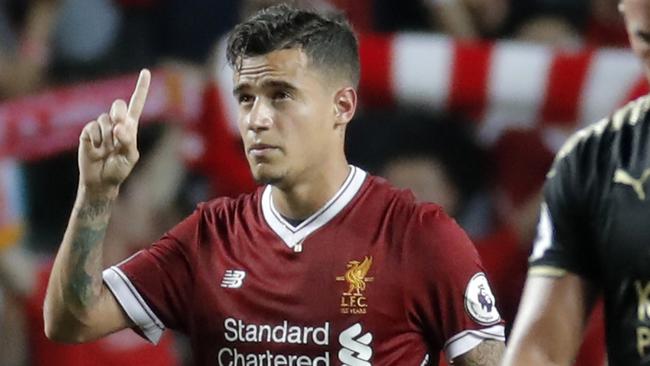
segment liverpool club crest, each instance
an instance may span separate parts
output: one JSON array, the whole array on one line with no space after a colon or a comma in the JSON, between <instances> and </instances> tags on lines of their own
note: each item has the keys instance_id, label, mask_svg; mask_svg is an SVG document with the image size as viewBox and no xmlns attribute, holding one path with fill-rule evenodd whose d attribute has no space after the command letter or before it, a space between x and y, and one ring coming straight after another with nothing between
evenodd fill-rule
<instances>
[{"instance_id":1,"label":"liverpool club crest","mask_svg":"<svg viewBox=\"0 0 650 366\"><path fill-rule=\"evenodd\" d=\"M347 265L347 270L344 275L336 278L337 281L345 281L347 284L347 290L342 293L340 305L342 314L365 314L367 306L367 299L364 293L368 283L373 281L374 277L368 277L367 275L372 265L373 259L366 256L362 261L352 260Z\"/></svg>"}]
</instances>

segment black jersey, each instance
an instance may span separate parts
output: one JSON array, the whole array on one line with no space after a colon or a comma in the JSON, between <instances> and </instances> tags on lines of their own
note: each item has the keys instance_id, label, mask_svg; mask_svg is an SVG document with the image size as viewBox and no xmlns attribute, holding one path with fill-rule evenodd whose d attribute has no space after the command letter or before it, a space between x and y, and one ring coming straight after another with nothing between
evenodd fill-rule
<instances>
[{"instance_id":1,"label":"black jersey","mask_svg":"<svg viewBox=\"0 0 650 366\"><path fill-rule=\"evenodd\" d=\"M531 259L530 275L560 276L567 271L577 274L592 281L603 293L605 301L607 344L610 365L650 365L650 112L650 97L646 96L628 104L610 117L574 134L560 151L548 175L544 190L544 202L536 241Z\"/></svg>"}]
</instances>

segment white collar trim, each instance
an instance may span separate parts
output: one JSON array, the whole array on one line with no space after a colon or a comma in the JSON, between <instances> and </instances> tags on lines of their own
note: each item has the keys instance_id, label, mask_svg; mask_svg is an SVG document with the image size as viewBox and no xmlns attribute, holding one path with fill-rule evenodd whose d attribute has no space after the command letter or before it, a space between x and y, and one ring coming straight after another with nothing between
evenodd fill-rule
<instances>
[{"instance_id":1,"label":"white collar trim","mask_svg":"<svg viewBox=\"0 0 650 366\"><path fill-rule=\"evenodd\" d=\"M270 227L284 242L288 247L293 248L302 243L303 240L313 232L326 224L347 206L347 205L355 196L361 187L366 177L367 173L361 169L350 165L350 172L341 187L331 199L320 209L308 218L304 220L301 224L295 227L282 217L275 207L271 196L272 186L268 184L265 188L262 195L262 209L265 220Z\"/></svg>"}]
</instances>

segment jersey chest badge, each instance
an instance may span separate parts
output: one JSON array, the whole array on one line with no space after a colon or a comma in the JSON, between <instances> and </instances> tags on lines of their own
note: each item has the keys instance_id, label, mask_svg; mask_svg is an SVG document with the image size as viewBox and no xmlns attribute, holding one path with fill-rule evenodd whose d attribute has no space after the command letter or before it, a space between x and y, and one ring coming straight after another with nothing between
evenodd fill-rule
<instances>
[{"instance_id":1,"label":"jersey chest badge","mask_svg":"<svg viewBox=\"0 0 650 366\"><path fill-rule=\"evenodd\" d=\"M365 314L367 310L367 299L364 293L368 283L373 281L374 277L366 277L372 265L373 259L366 256L362 261L352 260L347 265L347 270L343 276L336 277L336 281L346 281L347 287L341 295L340 310L342 314Z\"/></svg>"}]
</instances>

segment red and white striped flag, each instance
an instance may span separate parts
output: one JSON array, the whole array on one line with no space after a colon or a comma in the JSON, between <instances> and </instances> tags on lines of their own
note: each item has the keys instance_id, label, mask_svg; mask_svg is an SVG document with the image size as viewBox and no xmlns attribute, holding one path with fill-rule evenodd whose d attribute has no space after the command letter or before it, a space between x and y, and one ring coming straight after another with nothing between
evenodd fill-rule
<instances>
[{"instance_id":1,"label":"red and white striped flag","mask_svg":"<svg viewBox=\"0 0 650 366\"><path fill-rule=\"evenodd\" d=\"M360 37L362 72L360 91L361 102L368 106L410 105L436 110L462 111L478 122L481 139L488 144L494 142L508 128L541 128L560 130L564 137L574 129L604 117L631 98L645 93L648 89L640 64L627 49L596 49L558 50L542 46L510 41L483 43L460 42L440 35L404 33L380 36L370 35ZM20 159L38 159L76 146L79 132L84 124L109 108L111 101L118 97L126 97L132 88L133 75L53 90L0 104L0 156L13 156ZM236 106L232 97L232 72L226 64L221 41L221 54L213 68L215 78L209 86L195 74L178 70L160 69L154 76L151 91L142 119L144 123L157 119L179 119L192 123L207 107L215 112L211 120L220 119L236 137ZM213 87L220 102L218 107L201 105L203 91Z\"/></svg>"},{"instance_id":2,"label":"red and white striped flag","mask_svg":"<svg viewBox=\"0 0 650 366\"><path fill-rule=\"evenodd\" d=\"M480 125L480 135L483 141L489 144L495 141L508 128L557 127L568 133L576 128L601 120L631 98L647 92L647 87L641 65L630 51L625 49L555 49L545 46L512 41L484 42L464 42L434 34L405 33L392 35L368 35L360 37L361 71L360 99L367 106L388 106L395 105L416 106L434 110L460 111L466 113ZM225 63L222 41L221 54L214 65L217 84L224 99L224 115L231 123L232 132L236 133L236 106L231 96L232 73Z\"/></svg>"}]
</instances>

